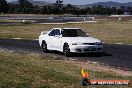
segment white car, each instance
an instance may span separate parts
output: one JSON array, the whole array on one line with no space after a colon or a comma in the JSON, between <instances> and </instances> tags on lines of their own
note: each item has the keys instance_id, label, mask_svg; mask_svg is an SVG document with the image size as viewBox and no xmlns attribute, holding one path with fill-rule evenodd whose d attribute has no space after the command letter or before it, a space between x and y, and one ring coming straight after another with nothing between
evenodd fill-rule
<instances>
[{"instance_id":1,"label":"white car","mask_svg":"<svg viewBox=\"0 0 132 88\"><path fill-rule=\"evenodd\" d=\"M101 52L103 47L102 42L99 40L95 38L91 37L80 29L78 28L53 28L53 29L45 34L43 31L39 37L39 42L40 46L45 53L49 51L50 50L54 50L58 51L63 52L65 56L69 56L71 52L72 53L81 53L96 52Z\"/></svg>"}]
</instances>

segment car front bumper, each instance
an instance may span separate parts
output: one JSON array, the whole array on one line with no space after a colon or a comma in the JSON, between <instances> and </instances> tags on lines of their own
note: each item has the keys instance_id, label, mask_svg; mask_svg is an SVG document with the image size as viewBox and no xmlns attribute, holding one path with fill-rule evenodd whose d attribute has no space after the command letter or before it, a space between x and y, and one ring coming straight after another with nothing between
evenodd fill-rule
<instances>
[{"instance_id":1,"label":"car front bumper","mask_svg":"<svg viewBox=\"0 0 132 88\"><path fill-rule=\"evenodd\" d=\"M82 53L95 52L102 52L103 45L69 45L70 51L70 52L77 53Z\"/></svg>"}]
</instances>

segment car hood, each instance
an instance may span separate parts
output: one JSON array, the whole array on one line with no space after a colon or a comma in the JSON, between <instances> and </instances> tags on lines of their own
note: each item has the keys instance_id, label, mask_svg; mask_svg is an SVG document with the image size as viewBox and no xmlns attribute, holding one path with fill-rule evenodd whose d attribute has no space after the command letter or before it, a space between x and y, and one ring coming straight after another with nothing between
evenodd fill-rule
<instances>
[{"instance_id":1,"label":"car hood","mask_svg":"<svg viewBox=\"0 0 132 88\"><path fill-rule=\"evenodd\" d=\"M63 40L66 42L71 44L72 43L92 43L101 42L101 41L95 38L91 37L63 37Z\"/></svg>"}]
</instances>

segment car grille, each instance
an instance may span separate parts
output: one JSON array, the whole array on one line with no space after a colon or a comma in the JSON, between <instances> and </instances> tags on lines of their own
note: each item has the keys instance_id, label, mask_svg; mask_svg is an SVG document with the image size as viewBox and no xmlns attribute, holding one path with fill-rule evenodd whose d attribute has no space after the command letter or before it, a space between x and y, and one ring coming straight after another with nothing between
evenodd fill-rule
<instances>
[{"instance_id":1,"label":"car grille","mask_svg":"<svg viewBox=\"0 0 132 88\"><path fill-rule=\"evenodd\" d=\"M84 49L84 51L96 51L96 48L91 48L93 49Z\"/></svg>"},{"instance_id":2,"label":"car grille","mask_svg":"<svg viewBox=\"0 0 132 88\"><path fill-rule=\"evenodd\" d=\"M82 43L85 45L97 45L94 43Z\"/></svg>"}]
</instances>

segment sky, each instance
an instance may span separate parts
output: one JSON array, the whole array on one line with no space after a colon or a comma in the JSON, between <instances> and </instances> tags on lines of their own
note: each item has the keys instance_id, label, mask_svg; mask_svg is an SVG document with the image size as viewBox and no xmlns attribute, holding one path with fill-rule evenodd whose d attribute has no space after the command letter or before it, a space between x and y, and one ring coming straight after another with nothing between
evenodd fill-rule
<instances>
[{"instance_id":1,"label":"sky","mask_svg":"<svg viewBox=\"0 0 132 88\"><path fill-rule=\"evenodd\" d=\"M132 0L63 0L65 4L84 5L86 4L96 3L96 2L107 2L107 1L121 2L124 3L124 2L132 2ZM36 0L36 1L47 1L47 2L55 2L56 0ZM13 1L13 0L7 0L7 1ZM15 0L14 1L15 1ZM35 1L35 0L34 0Z\"/></svg>"}]
</instances>

